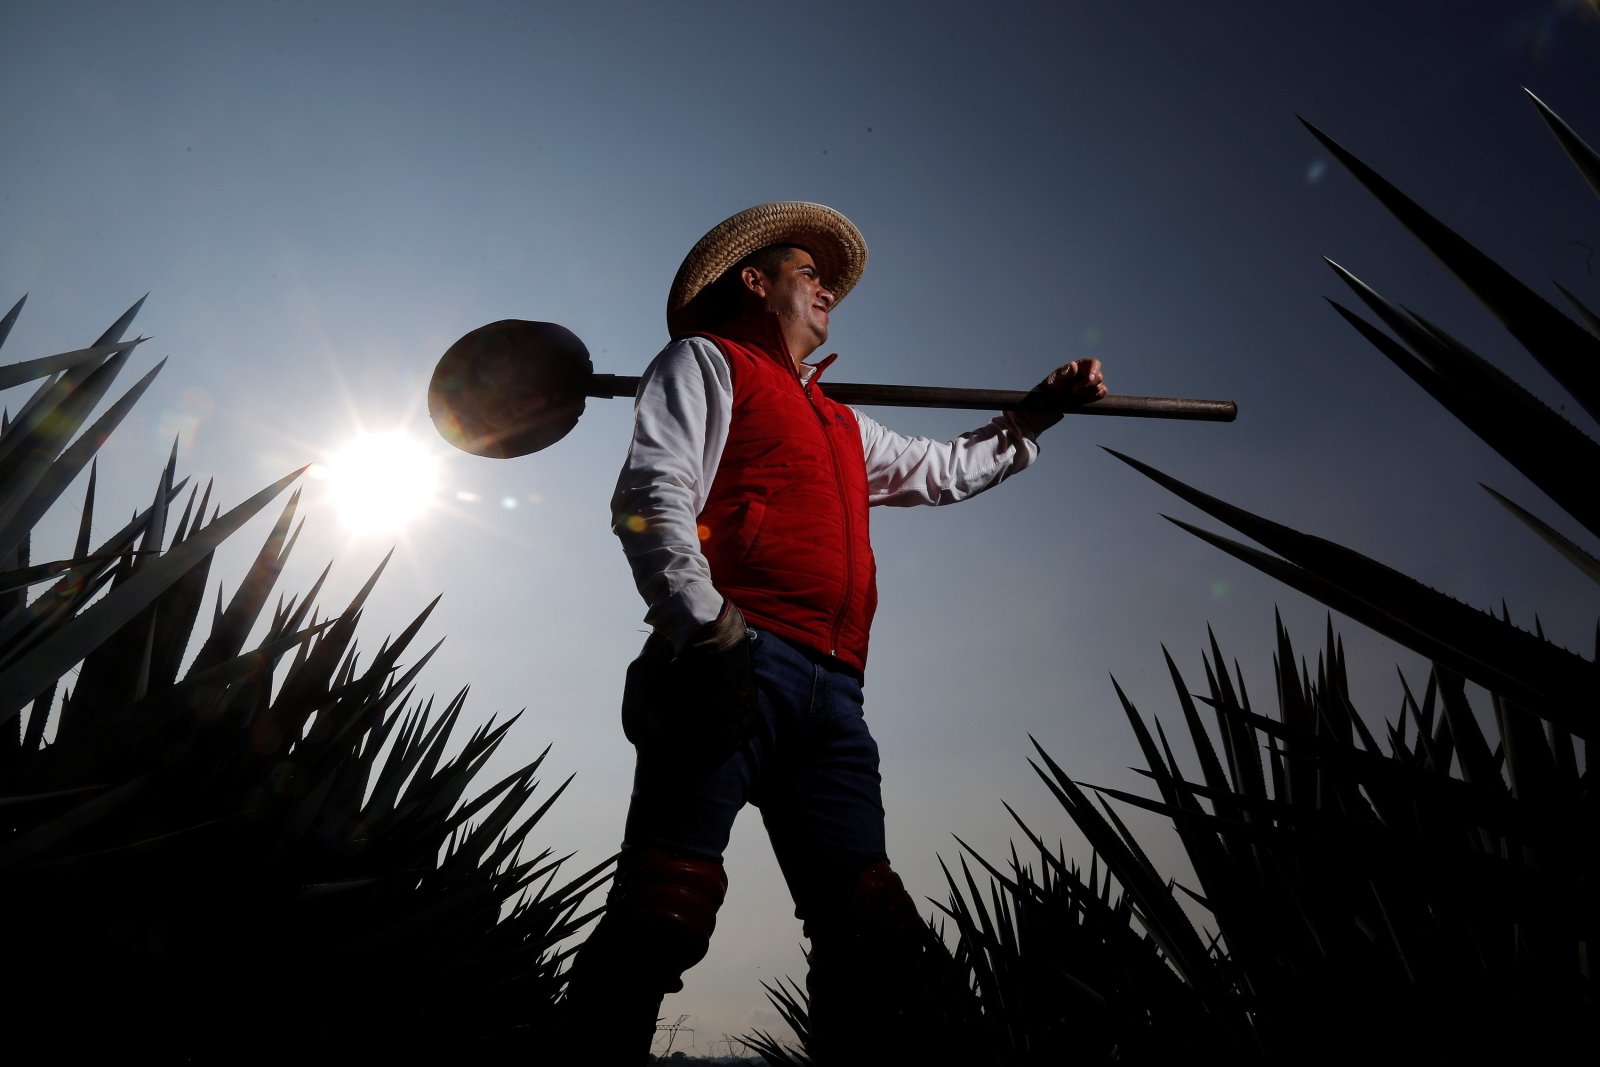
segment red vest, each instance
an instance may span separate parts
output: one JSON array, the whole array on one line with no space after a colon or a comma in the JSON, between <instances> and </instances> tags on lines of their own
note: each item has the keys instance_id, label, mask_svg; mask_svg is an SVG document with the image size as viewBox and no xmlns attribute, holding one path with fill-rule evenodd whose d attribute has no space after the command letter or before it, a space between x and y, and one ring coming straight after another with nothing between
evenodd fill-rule
<instances>
[{"instance_id":1,"label":"red vest","mask_svg":"<svg viewBox=\"0 0 1600 1067\"><path fill-rule=\"evenodd\" d=\"M729 434L705 507L698 519L702 544L716 589L740 608L751 623L809 649L836 657L859 672L865 669L870 626L877 602L875 563L869 539L868 490L859 428L852 410L823 396L815 371L809 386L801 386L774 315L725 323L718 334L704 334L725 353L731 368L733 403Z\"/></svg>"}]
</instances>

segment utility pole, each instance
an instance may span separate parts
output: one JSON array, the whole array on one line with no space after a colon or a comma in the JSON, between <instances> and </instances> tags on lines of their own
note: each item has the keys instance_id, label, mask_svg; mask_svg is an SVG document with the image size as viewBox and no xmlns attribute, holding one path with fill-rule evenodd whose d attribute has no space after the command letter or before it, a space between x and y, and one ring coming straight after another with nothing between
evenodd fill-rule
<instances>
[{"instance_id":1,"label":"utility pole","mask_svg":"<svg viewBox=\"0 0 1600 1067\"><path fill-rule=\"evenodd\" d=\"M670 1055L675 1040L679 1032L684 1031L693 1034L694 1030L683 1025L689 1016L682 1013L674 1023L656 1026L657 1032L666 1032L668 1036L666 1047L662 1054L663 1058Z\"/></svg>"}]
</instances>

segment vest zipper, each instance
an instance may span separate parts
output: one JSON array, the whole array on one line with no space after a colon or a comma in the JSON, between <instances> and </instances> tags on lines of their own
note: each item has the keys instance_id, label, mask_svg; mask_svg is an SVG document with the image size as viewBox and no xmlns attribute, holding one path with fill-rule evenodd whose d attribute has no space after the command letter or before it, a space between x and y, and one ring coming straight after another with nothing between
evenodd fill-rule
<instances>
[{"instance_id":1,"label":"vest zipper","mask_svg":"<svg viewBox=\"0 0 1600 1067\"><path fill-rule=\"evenodd\" d=\"M850 505L845 496L846 487L843 478L836 446L827 418L817 406L811 390L811 380L802 383L803 394L818 420L833 468L843 524L845 575L844 596L836 614L830 633L829 654L836 657L842 625L852 600L856 563L853 554L852 522Z\"/></svg>"}]
</instances>

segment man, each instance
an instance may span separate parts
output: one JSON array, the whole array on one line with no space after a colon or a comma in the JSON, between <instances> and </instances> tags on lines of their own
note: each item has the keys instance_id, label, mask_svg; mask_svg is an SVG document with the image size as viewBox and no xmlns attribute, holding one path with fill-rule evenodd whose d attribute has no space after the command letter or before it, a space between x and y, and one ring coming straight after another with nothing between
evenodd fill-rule
<instances>
[{"instance_id":1,"label":"man","mask_svg":"<svg viewBox=\"0 0 1600 1067\"><path fill-rule=\"evenodd\" d=\"M670 289L667 312L671 340L640 380L631 446L613 498L613 520L654 631L628 673L623 724L637 751L635 784L608 912L574 964L568 1000L591 1038L603 1029L614 1062L644 1062L663 993L681 989L681 974L704 956L728 882L721 865L734 818L746 802L758 805L811 946L810 992L813 1048L827 1063L871 1055L874 1041L901 1041L894 1024L914 1010L910 992L929 934L887 858L876 746L862 713L862 684L877 593L867 511L869 505L945 504L982 492L1029 465L1037 454L1036 435L1059 415L1007 413L950 443L902 436L827 398L820 380L832 359L806 363L828 337L830 315L862 275L867 251L857 228L833 209L800 201L751 207L716 226L691 249ZM1040 384L1087 401L1106 395L1098 360L1065 363Z\"/></svg>"}]
</instances>

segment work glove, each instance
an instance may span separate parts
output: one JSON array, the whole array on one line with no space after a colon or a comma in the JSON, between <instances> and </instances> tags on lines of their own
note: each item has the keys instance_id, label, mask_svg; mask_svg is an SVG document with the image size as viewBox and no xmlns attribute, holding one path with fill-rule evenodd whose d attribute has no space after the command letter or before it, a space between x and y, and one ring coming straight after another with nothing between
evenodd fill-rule
<instances>
[{"instance_id":1,"label":"work glove","mask_svg":"<svg viewBox=\"0 0 1600 1067\"><path fill-rule=\"evenodd\" d=\"M717 619L703 627L679 654L665 636L653 633L628 669L622 703L623 732L637 748L671 758L693 772L704 772L721 764L752 734L755 717L755 686L752 650L754 638L738 608L727 600Z\"/></svg>"}]
</instances>

